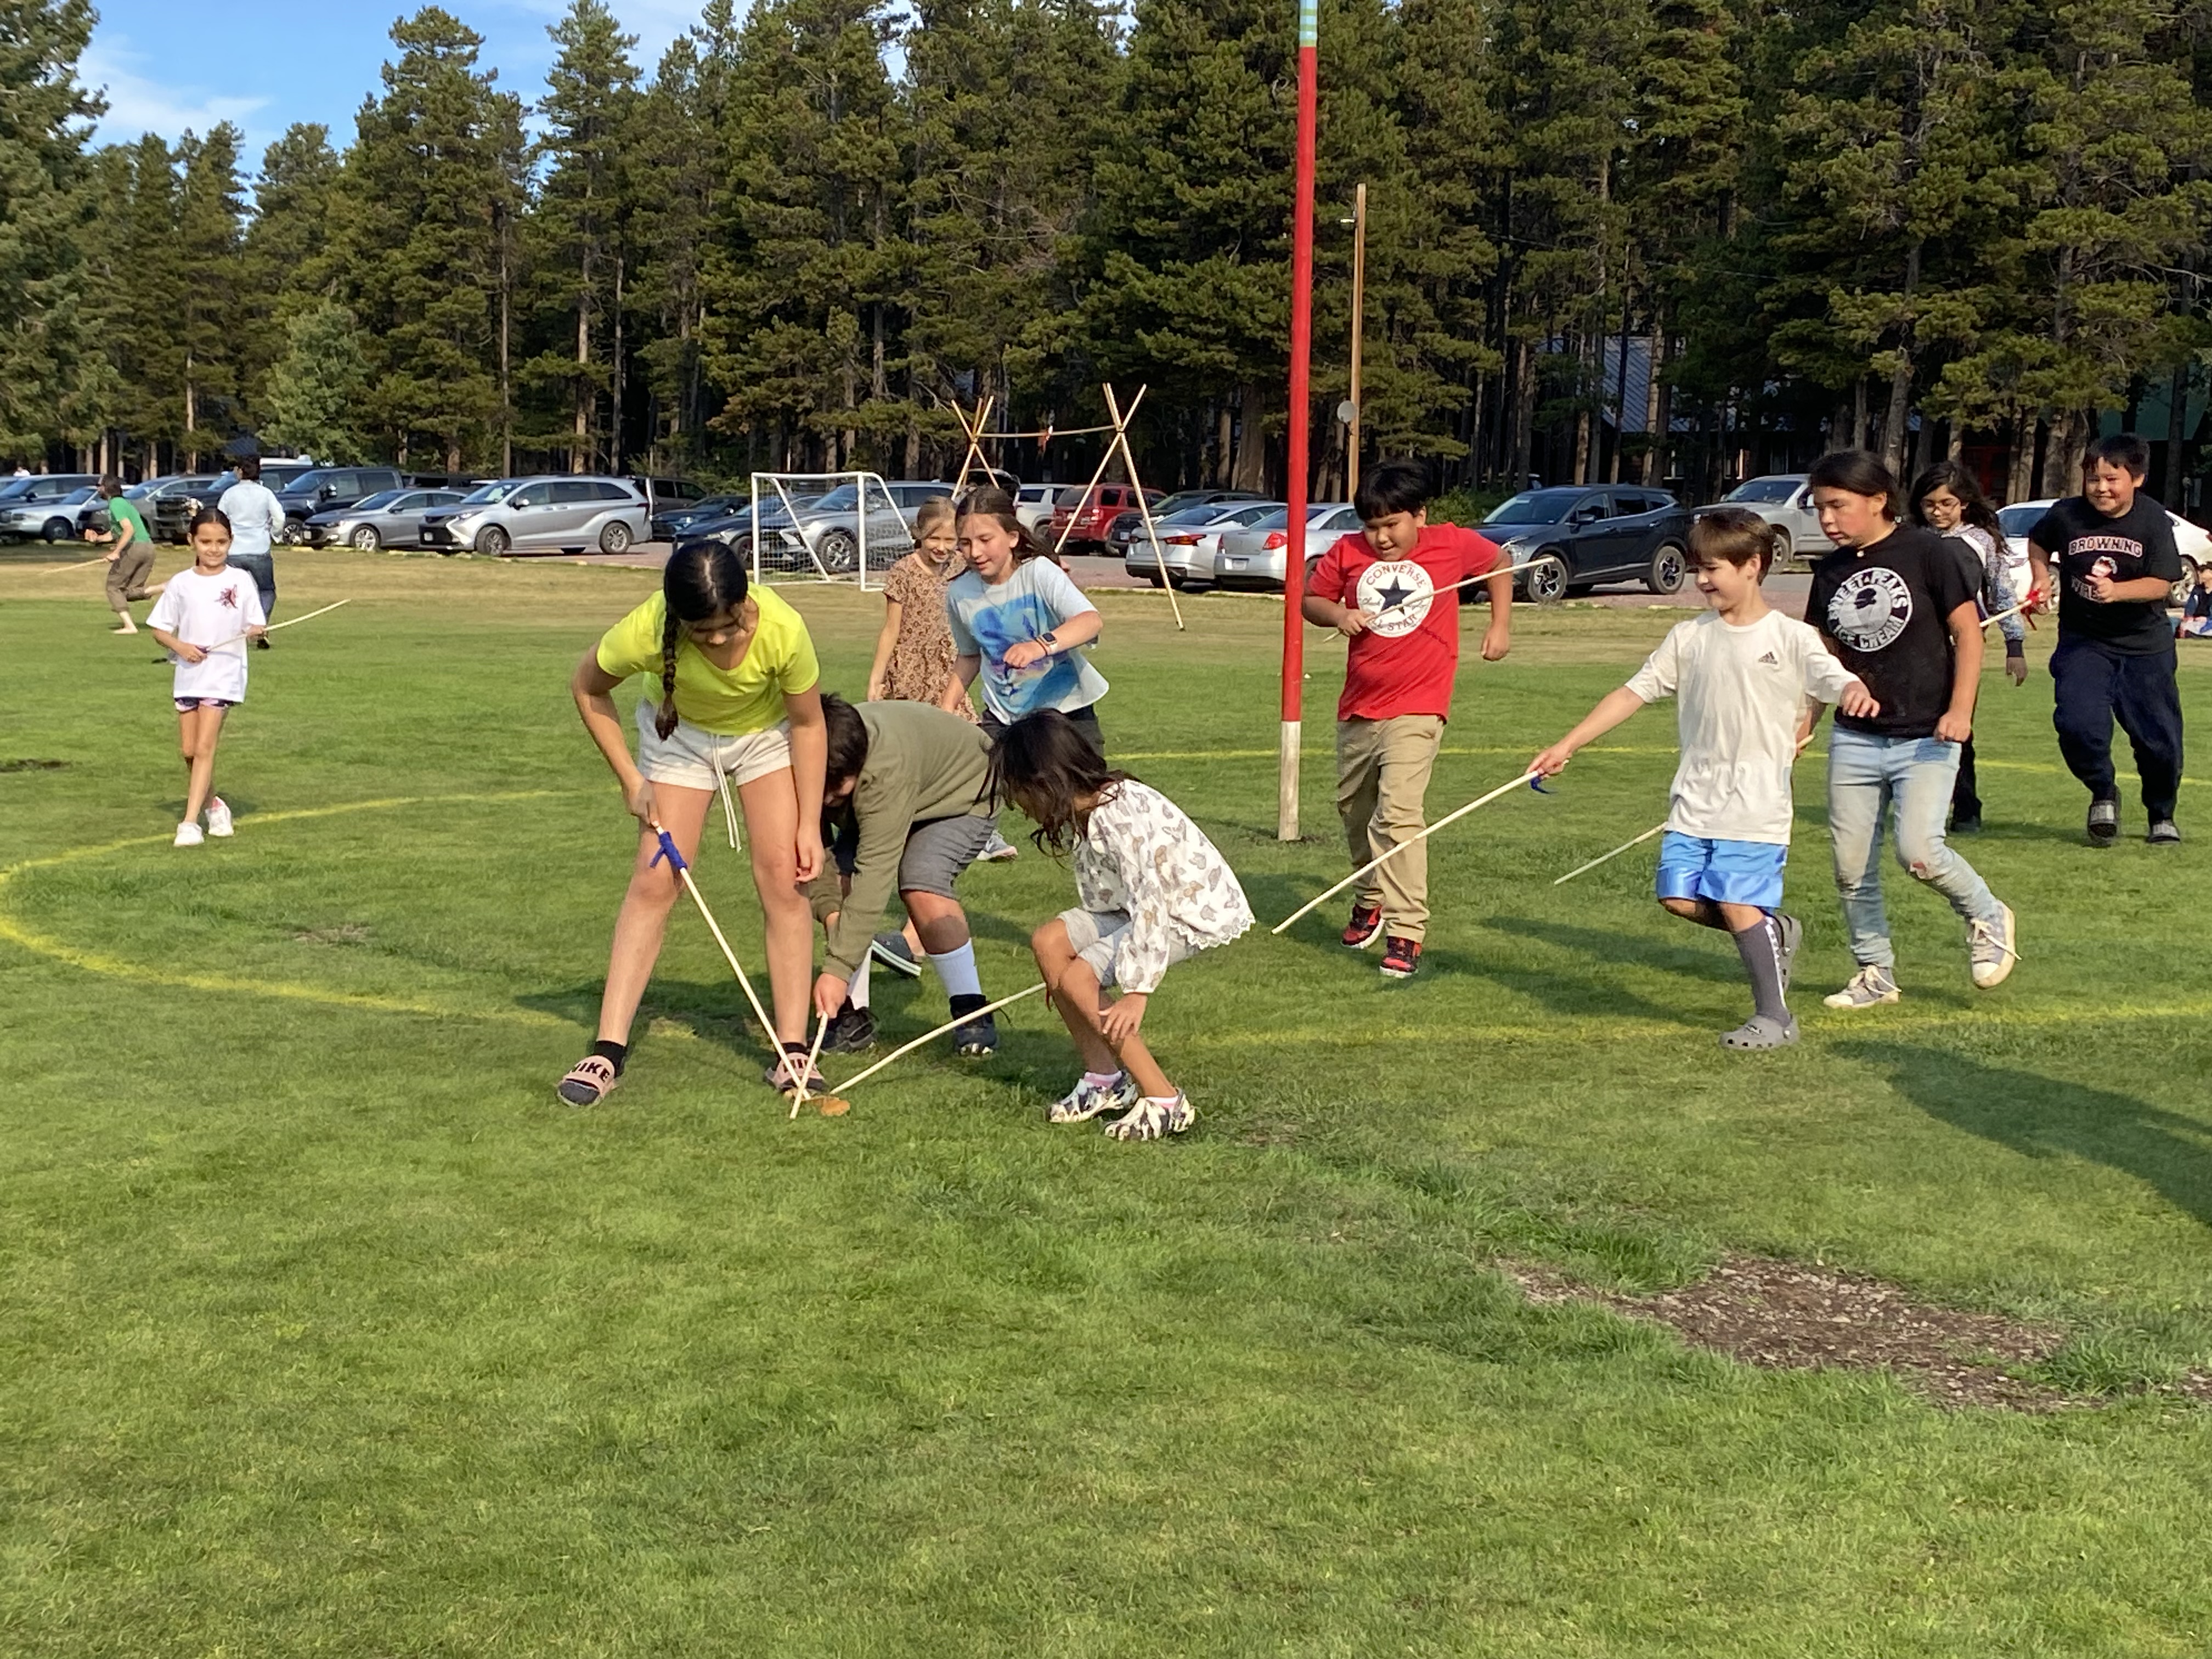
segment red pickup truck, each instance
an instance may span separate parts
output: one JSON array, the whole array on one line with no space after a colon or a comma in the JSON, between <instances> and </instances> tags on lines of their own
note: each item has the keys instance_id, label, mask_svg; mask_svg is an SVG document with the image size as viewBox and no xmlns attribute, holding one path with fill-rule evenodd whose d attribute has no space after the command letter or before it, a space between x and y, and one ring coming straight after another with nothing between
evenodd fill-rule
<instances>
[{"instance_id":1,"label":"red pickup truck","mask_svg":"<svg viewBox=\"0 0 2212 1659\"><path fill-rule=\"evenodd\" d=\"M1139 507L1139 491L1127 485L1101 485L1091 490L1078 505L1057 504L1047 525L1040 528L1048 548L1064 545L1066 550L1090 554L1105 554L1107 532L1119 514ZM1161 492L1147 489L1141 493L1146 503L1161 500Z\"/></svg>"}]
</instances>

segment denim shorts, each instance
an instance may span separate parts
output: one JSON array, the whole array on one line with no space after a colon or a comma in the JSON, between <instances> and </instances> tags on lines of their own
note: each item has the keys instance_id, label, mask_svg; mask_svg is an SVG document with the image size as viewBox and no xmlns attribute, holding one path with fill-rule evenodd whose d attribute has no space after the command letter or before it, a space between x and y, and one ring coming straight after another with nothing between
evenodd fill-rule
<instances>
[{"instance_id":1,"label":"denim shorts","mask_svg":"<svg viewBox=\"0 0 2212 1659\"><path fill-rule=\"evenodd\" d=\"M1074 954L1093 970L1102 988L1112 988L1116 983L1115 957L1121 943L1132 924L1127 911L1097 912L1078 908L1061 912L1059 919L1066 927ZM1188 959L1193 951L1171 933L1168 966Z\"/></svg>"},{"instance_id":2,"label":"denim shorts","mask_svg":"<svg viewBox=\"0 0 2212 1659\"><path fill-rule=\"evenodd\" d=\"M1691 836L1669 830L1662 837L1656 876L1657 897L1699 899L1774 910L1781 905L1788 849L1786 844Z\"/></svg>"}]
</instances>

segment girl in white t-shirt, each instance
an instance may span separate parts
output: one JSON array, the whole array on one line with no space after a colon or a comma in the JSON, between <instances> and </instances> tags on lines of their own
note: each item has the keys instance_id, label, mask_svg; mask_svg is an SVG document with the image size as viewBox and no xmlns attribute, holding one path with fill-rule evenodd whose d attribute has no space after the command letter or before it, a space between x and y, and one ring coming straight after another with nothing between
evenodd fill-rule
<instances>
[{"instance_id":1,"label":"girl in white t-shirt","mask_svg":"<svg viewBox=\"0 0 2212 1659\"><path fill-rule=\"evenodd\" d=\"M195 564L170 580L149 619L148 627L176 663L172 693L179 715L180 747L189 775L186 811L176 831L173 846L199 846L208 834L221 838L233 835L232 814L222 798L211 794L216 750L228 710L244 700L246 683L246 645L265 633L265 617L252 574L227 566L232 538L229 520L220 509L206 508L191 518L188 532ZM204 836L198 822L204 805L208 823Z\"/></svg>"}]
</instances>

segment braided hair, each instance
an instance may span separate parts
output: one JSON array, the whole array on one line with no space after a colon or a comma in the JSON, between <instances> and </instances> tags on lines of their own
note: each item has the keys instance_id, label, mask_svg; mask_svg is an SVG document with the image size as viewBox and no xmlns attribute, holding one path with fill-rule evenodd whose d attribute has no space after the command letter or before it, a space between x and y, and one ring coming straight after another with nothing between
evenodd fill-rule
<instances>
[{"instance_id":1,"label":"braided hair","mask_svg":"<svg viewBox=\"0 0 2212 1659\"><path fill-rule=\"evenodd\" d=\"M744 562L731 546L717 541L697 538L678 544L664 568L665 617L662 641L662 694L655 725L658 735L665 740L675 731L678 720L675 695L678 653L688 623L698 622L744 605L749 583Z\"/></svg>"}]
</instances>

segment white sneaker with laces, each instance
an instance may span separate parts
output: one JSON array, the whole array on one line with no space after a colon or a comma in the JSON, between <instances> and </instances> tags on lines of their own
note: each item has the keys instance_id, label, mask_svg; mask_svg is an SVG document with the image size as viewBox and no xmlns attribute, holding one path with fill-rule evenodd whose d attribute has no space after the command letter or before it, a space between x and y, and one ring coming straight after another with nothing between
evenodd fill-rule
<instances>
[{"instance_id":1,"label":"white sneaker with laces","mask_svg":"<svg viewBox=\"0 0 2212 1659\"><path fill-rule=\"evenodd\" d=\"M2015 919L2009 907L2001 905L2002 919L1998 921L1975 921L1969 925L1970 962L1972 981L1978 988L1990 989L2002 983L2009 975L2017 958Z\"/></svg>"},{"instance_id":2,"label":"white sneaker with laces","mask_svg":"<svg viewBox=\"0 0 2212 1659\"><path fill-rule=\"evenodd\" d=\"M206 837L199 825L194 822L183 822L178 825L173 845L179 848L202 846Z\"/></svg>"},{"instance_id":3,"label":"white sneaker with laces","mask_svg":"<svg viewBox=\"0 0 2212 1659\"><path fill-rule=\"evenodd\" d=\"M1890 969L1871 964L1861 968L1844 988L1823 999L1826 1006L1839 1009L1862 1009L1884 1004L1894 1004L1900 1000L1901 994Z\"/></svg>"},{"instance_id":4,"label":"white sneaker with laces","mask_svg":"<svg viewBox=\"0 0 2212 1659\"><path fill-rule=\"evenodd\" d=\"M214 838L229 838L234 832L232 814L226 803L219 797L211 797L206 808L207 834Z\"/></svg>"}]
</instances>

